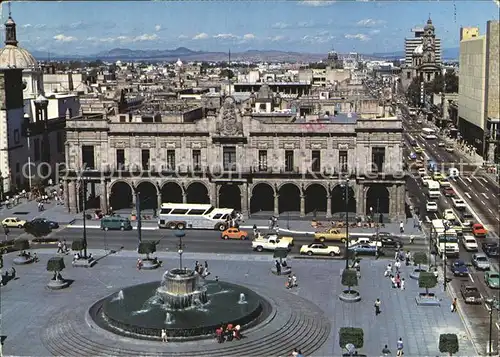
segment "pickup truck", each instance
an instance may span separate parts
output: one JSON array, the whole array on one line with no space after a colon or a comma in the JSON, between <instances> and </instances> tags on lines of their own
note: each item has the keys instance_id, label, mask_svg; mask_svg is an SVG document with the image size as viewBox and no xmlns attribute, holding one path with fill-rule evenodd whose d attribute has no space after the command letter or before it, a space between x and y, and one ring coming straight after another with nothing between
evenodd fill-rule
<instances>
[{"instance_id":1,"label":"pickup truck","mask_svg":"<svg viewBox=\"0 0 500 357\"><path fill-rule=\"evenodd\" d=\"M452 201L455 208L460 209L466 209L467 207L465 201L461 199L457 198L452 198Z\"/></svg>"},{"instance_id":2,"label":"pickup truck","mask_svg":"<svg viewBox=\"0 0 500 357\"><path fill-rule=\"evenodd\" d=\"M255 238L265 240L273 239L271 240L279 240L282 242L288 242L289 247L294 245L294 237L282 236L281 237L276 234L267 234L263 235L259 233L259 235Z\"/></svg>"},{"instance_id":3,"label":"pickup truck","mask_svg":"<svg viewBox=\"0 0 500 357\"><path fill-rule=\"evenodd\" d=\"M289 250L290 246L288 241L283 241L279 239L273 238L267 238L269 239L262 238L258 238L252 241L252 249L258 252L261 252L265 250L268 251L273 251L277 249L275 248L284 248Z\"/></svg>"},{"instance_id":4,"label":"pickup truck","mask_svg":"<svg viewBox=\"0 0 500 357\"><path fill-rule=\"evenodd\" d=\"M347 241L347 236L345 232L343 232L339 229L335 228L331 228L324 232L316 232L314 235L314 239L321 242L328 241L339 241L343 243Z\"/></svg>"},{"instance_id":5,"label":"pickup truck","mask_svg":"<svg viewBox=\"0 0 500 357\"><path fill-rule=\"evenodd\" d=\"M382 246L382 242L380 241L377 242L368 237L361 237L354 240L351 240L349 244L350 245L367 244L380 247Z\"/></svg>"},{"instance_id":6,"label":"pickup truck","mask_svg":"<svg viewBox=\"0 0 500 357\"><path fill-rule=\"evenodd\" d=\"M444 219L448 221L453 223L456 222L457 218L455 214L453 209L445 209L443 213L443 215Z\"/></svg>"},{"instance_id":7,"label":"pickup truck","mask_svg":"<svg viewBox=\"0 0 500 357\"><path fill-rule=\"evenodd\" d=\"M471 285L467 285L463 284L460 290L462 297L464 300L466 304L481 304L482 302L482 297L477 287Z\"/></svg>"}]
</instances>

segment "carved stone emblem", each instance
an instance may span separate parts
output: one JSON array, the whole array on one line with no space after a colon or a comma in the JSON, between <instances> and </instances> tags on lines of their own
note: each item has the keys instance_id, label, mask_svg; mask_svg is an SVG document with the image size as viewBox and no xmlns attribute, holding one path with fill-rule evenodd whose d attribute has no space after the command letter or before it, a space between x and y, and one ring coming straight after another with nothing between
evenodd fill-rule
<instances>
[{"instance_id":1,"label":"carved stone emblem","mask_svg":"<svg viewBox=\"0 0 500 357\"><path fill-rule=\"evenodd\" d=\"M243 134L242 124L239 120L239 113L234 98L228 97L224 99L224 103L219 113L219 119L217 123L217 131L220 136L237 136Z\"/></svg>"}]
</instances>

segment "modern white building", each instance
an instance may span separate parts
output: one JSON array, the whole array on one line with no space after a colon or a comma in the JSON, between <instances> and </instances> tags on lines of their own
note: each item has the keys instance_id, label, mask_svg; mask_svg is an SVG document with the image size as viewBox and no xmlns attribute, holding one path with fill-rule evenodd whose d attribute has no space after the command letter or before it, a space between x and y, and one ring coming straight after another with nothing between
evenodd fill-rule
<instances>
[{"instance_id":1,"label":"modern white building","mask_svg":"<svg viewBox=\"0 0 500 357\"><path fill-rule=\"evenodd\" d=\"M410 67L412 64L413 55L416 49L423 44L423 40L425 32L424 28L419 27L419 28L412 28L413 37L405 38L405 64ZM435 49L434 47L436 63L438 64L441 63L441 40L436 37L435 40Z\"/></svg>"}]
</instances>

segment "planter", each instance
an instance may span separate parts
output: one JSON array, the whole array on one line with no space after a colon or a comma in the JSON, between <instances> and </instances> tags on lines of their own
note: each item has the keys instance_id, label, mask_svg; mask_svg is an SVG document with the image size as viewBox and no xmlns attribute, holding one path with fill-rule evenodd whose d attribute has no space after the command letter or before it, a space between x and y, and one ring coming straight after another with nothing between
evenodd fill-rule
<instances>
[{"instance_id":1,"label":"planter","mask_svg":"<svg viewBox=\"0 0 500 357\"><path fill-rule=\"evenodd\" d=\"M421 267L420 269L417 267L409 274L410 278L417 280L419 279L420 272L427 272L427 268L425 267Z\"/></svg>"},{"instance_id":2,"label":"planter","mask_svg":"<svg viewBox=\"0 0 500 357\"><path fill-rule=\"evenodd\" d=\"M93 258L85 259L78 259L73 261L72 263L73 267L80 267L89 268L93 266L98 262L92 257Z\"/></svg>"},{"instance_id":3,"label":"planter","mask_svg":"<svg viewBox=\"0 0 500 357\"><path fill-rule=\"evenodd\" d=\"M281 273L279 275L287 275L291 274L292 270L290 266L286 266L288 267L282 267L281 269ZM277 266L273 266L271 269L271 272L276 275L278 275L276 267Z\"/></svg>"},{"instance_id":4,"label":"planter","mask_svg":"<svg viewBox=\"0 0 500 357\"><path fill-rule=\"evenodd\" d=\"M341 301L350 303L359 302L361 299L360 293L356 291L351 289L352 290L345 290L341 293L339 294L339 298Z\"/></svg>"},{"instance_id":5,"label":"planter","mask_svg":"<svg viewBox=\"0 0 500 357\"><path fill-rule=\"evenodd\" d=\"M148 270L153 270L159 268L161 265L161 261L156 260L149 259L151 260L143 260L142 263L141 269Z\"/></svg>"},{"instance_id":6,"label":"planter","mask_svg":"<svg viewBox=\"0 0 500 357\"><path fill-rule=\"evenodd\" d=\"M68 282L65 280L50 280L48 284L47 283L47 288L49 288L51 290L60 290L65 288L69 286L69 282Z\"/></svg>"},{"instance_id":7,"label":"planter","mask_svg":"<svg viewBox=\"0 0 500 357\"><path fill-rule=\"evenodd\" d=\"M34 262L35 260L35 258L31 256L17 256L13 261L14 264L17 265L21 265L30 264Z\"/></svg>"},{"instance_id":8,"label":"planter","mask_svg":"<svg viewBox=\"0 0 500 357\"><path fill-rule=\"evenodd\" d=\"M415 298L418 306L440 306L440 300L432 293L427 294L423 293L421 293Z\"/></svg>"}]
</instances>

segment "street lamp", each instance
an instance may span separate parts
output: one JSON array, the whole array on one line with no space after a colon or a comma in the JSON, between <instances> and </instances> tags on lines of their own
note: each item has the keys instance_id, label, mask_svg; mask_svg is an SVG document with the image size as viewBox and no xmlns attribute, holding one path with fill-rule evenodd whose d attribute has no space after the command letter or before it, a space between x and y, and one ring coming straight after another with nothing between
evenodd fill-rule
<instances>
[{"instance_id":1,"label":"street lamp","mask_svg":"<svg viewBox=\"0 0 500 357\"><path fill-rule=\"evenodd\" d=\"M493 318L493 310L499 311L499 300L490 298L485 300L485 305L487 308L489 312L489 329L488 350L488 355L491 356L493 355L493 340L492 336Z\"/></svg>"},{"instance_id":2,"label":"street lamp","mask_svg":"<svg viewBox=\"0 0 500 357\"><path fill-rule=\"evenodd\" d=\"M87 256L87 244L86 223L86 209L87 189L87 182L83 176L80 181L80 182L82 189L82 204L83 224L83 235L84 257L86 260Z\"/></svg>"},{"instance_id":3,"label":"street lamp","mask_svg":"<svg viewBox=\"0 0 500 357\"><path fill-rule=\"evenodd\" d=\"M447 236L447 232L449 228L449 223L445 220L443 220L444 233L444 237L445 243L444 242L443 261L443 267L444 271L443 282L443 288L445 292L447 288L447 283L446 262L447 258L446 253L446 249L448 240Z\"/></svg>"},{"instance_id":4,"label":"street lamp","mask_svg":"<svg viewBox=\"0 0 500 357\"><path fill-rule=\"evenodd\" d=\"M182 239L185 235L185 231L183 230L176 230L175 232L175 236L179 238L178 248L179 260L179 269L182 270L183 270L183 265L182 258L184 245L182 241Z\"/></svg>"},{"instance_id":5,"label":"street lamp","mask_svg":"<svg viewBox=\"0 0 500 357\"><path fill-rule=\"evenodd\" d=\"M377 199L377 213L376 211L377 218L379 221L380 222L376 223L376 255L375 253L376 258L378 258L379 252L379 227L382 223L379 216L380 215L379 208L379 199Z\"/></svg>"},{"instance_id":6,"label":"street lamp","mask_svg":"<svg viewBox=\"0 0 500 357\"><path fill-rule=\"evenodd\" d=\"M30 119L28 114L26 113L24 116L25 123L26 127L26 131L25 133L27 141L28 157L28 173L29 191L31 191L32 186L32 182L31 161L31 155L30 142L31 130L29 125L29 121Z\"/></svg>"},{"instance_id":7,"label":"street lamp","mask_svg":"<svg viewBox=\"0 0 500 357\"><path fill-rule=\"evenodd\" d=\"M345 259L346 269L350 268L349 267L349 214L348 210L349 196L349 178L346 178L345 182L342 185L344 188L345 214L346 214L345 226L346 230L346 238L345 240L346 244L346 248Z\"/></svg>"},{"instance_id":8,"label":"street lamp","mask_svg":"<svg viewBox=\"0 0 500 357\"><path fill-rule=\"evenodd\" d=\"M138 243L139 245L142 241L142 225L141 212L140 197L140 193L138 189L134 187L134 192L136 200L136 211L137 223L138 239Z\"/></svg>"}]
</instances>

